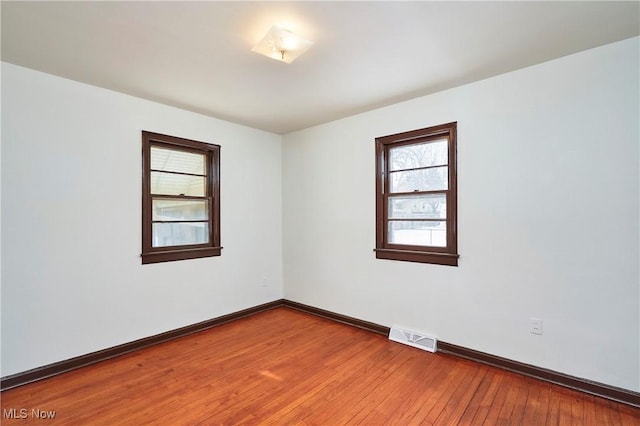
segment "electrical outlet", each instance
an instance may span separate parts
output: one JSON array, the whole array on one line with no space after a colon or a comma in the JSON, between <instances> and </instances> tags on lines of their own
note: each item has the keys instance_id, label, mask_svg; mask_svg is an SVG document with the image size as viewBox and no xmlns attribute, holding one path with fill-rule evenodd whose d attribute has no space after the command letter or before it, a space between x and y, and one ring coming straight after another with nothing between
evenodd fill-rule
<instances>
[{"instance_id":1,"label":"electrical outlet","mask_svg":"<svg viewBox=\"0 0 640 426\"><path fill-rule=\"evenodd\" d=\"M261 286L264 287L266 287L268 284L267 278L263 278L261 282Z\"/></svg>"},{"instance_id":2,"label":"electrical outlet","mask_svg":"<svg viewBox=\"0 0 640 426\"><path fill-rule=\"evenodd\" d=\"M543 333L543 323L542 319L536 318L530 318L530 332L531 334L542 335Z\"/></svg>"}]
</instances>

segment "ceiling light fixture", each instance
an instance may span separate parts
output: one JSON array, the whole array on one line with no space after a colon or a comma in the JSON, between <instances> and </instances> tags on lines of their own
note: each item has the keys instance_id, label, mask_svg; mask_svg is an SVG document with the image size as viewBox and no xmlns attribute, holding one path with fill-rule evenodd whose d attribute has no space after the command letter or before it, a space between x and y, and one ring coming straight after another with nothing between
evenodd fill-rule
<instances>
[{"instance_id":1,"label":"ceiling light fixture","mask_svg":"<svg viewBox=\"0 0 640 426\"><path fill-rule=\"evenodd\" d=\"M275 26L273 26L260 42L253 47L252 51L266 56L273 59L290 64L297 58L304 53L313 45L313 41L307 40L285 29Z\"/></svg>"}]
</instances>

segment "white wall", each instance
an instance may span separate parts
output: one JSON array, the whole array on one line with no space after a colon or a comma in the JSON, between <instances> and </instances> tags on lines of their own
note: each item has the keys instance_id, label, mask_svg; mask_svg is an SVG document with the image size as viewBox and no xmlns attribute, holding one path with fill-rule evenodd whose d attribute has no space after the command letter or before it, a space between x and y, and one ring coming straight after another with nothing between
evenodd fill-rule
<instances>
[{"instance_id":1,"label":"white wall","mask_svg":"<svg viewBox=\"0 0 640 426\"><path fill-rule=\"evenodd\" d=\"M441 340L631 390L640 390L639 163L638 42L636 38L285 136L274 135L11 65L2 63L1 230L2 376L99 350L283 297L282 266L285 278L284 297L381 324L402 326L436 334ZM374 137L458 120L460 268L375 260ZM147 265L140 264L140 133L142 129L222 144L222 257ZM528 317L544 319L544 336L528 334ZM259 286L265 276L269 286Z\"/></svg>"},{"instance_id":2,"label":"white wall","mask_svg":"<svg viewBox=\"0 0 640 426\"><path fill-rule=\"evenodd\" d=\"M281 229L281 136L271 134L3 63L2 71L2 376L63 360L282 298ZM221 144L221 230L223 253L220 257L146 265L141 265L141 129ZM269 281L265 288L260 285L264 277Z\"/></svg>"},{"instance_id":3,"label":"white wall","mask_svg":"<svg viewBox=\"0 0 640 426\"><path fill-rule=\"evenodd\" d=\"M640 390L639 197L639 42L635 38L439 93L286 135L283 144L283 201L285 298L388 326L397 325L437 335L441 340L530 364L636 391ZM374 137L450 122L458 121L459 242L460 262L459 268L375 259ZM529 334L529 317L544 319L544 336Z\"/></svg>"}]
</instances>

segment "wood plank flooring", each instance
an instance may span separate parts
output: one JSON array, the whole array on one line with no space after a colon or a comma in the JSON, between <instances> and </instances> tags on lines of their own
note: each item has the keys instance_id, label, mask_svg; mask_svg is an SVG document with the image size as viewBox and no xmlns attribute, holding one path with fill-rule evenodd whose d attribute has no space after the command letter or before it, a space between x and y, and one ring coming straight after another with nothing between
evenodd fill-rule
<instances>
[{"instance_id":1,"label":"wood plank flooring","mask_svg":"<svg viewBox=\"0 0 640 426\"><path fill-rule=\"evenodd\" d=\"M389 341L382 336L286 308L278 308L201 332L2 393L2 424L120 425L269 424L342 425L355 424L376 425L640 425L640 410L491 367L443 354L433 354ZM42 415L55 411L54 419L38 419L38 409Z\"/></svg>"}]
</instances>

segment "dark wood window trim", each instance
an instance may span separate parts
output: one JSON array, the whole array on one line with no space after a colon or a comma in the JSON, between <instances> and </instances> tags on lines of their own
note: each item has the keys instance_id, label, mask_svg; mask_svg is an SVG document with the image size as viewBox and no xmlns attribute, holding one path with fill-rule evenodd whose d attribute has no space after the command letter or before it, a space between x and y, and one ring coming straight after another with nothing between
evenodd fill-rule
<instances>
[{"instance_id":1,"label":"dark wood window trim","mask_svg":"<svg viewBox=\"0 0 640 426\"><path fill-rule=\"evenodd\" d=\"M458 266L457 237L457 173L456 164L457 122L445 124L417 130L376 138L376 258L394 260L428 263L453 266ZM390 149L406 145L410 145L443 139L447 139L447 158L448 174L447 189L440 189L433 191L393 192L394 196L401 195L442 194L446 195L446 247L416 245L407 245L390 243L388 233L388 222L395 220L389 218L390 175L389 158ZM440 165L413 168L409 170L419 170L436 168ZM423 221L436 221L439 219L419 219ZM408 222L414 219L401 219Z\"/></svg>"},{"instance_id":2,"label":"dark wood window trim","mask_svg":"<svg viewBox=\"0 0 640 426\"><path fill-rule=\"evenodd\" d=\"M143 264L190 259L217 256L221 256L220 233L220 146L192 140L145 131L142 131L142 250L141 258ZM181 245L160 247L152 247L152 232L153 220L152 203L153 199L163 199L199 199L208 203L208 216L206 220L200 220L196 222L208 222L209 238L206 244ZM151 193L151 146L181 151L197 153L205 156L206 177L205 182L205 197L198 197L183 195L160 195ZM189 173L175 172L175 174L197 176Z\"/></svg>"}]
</instances>

